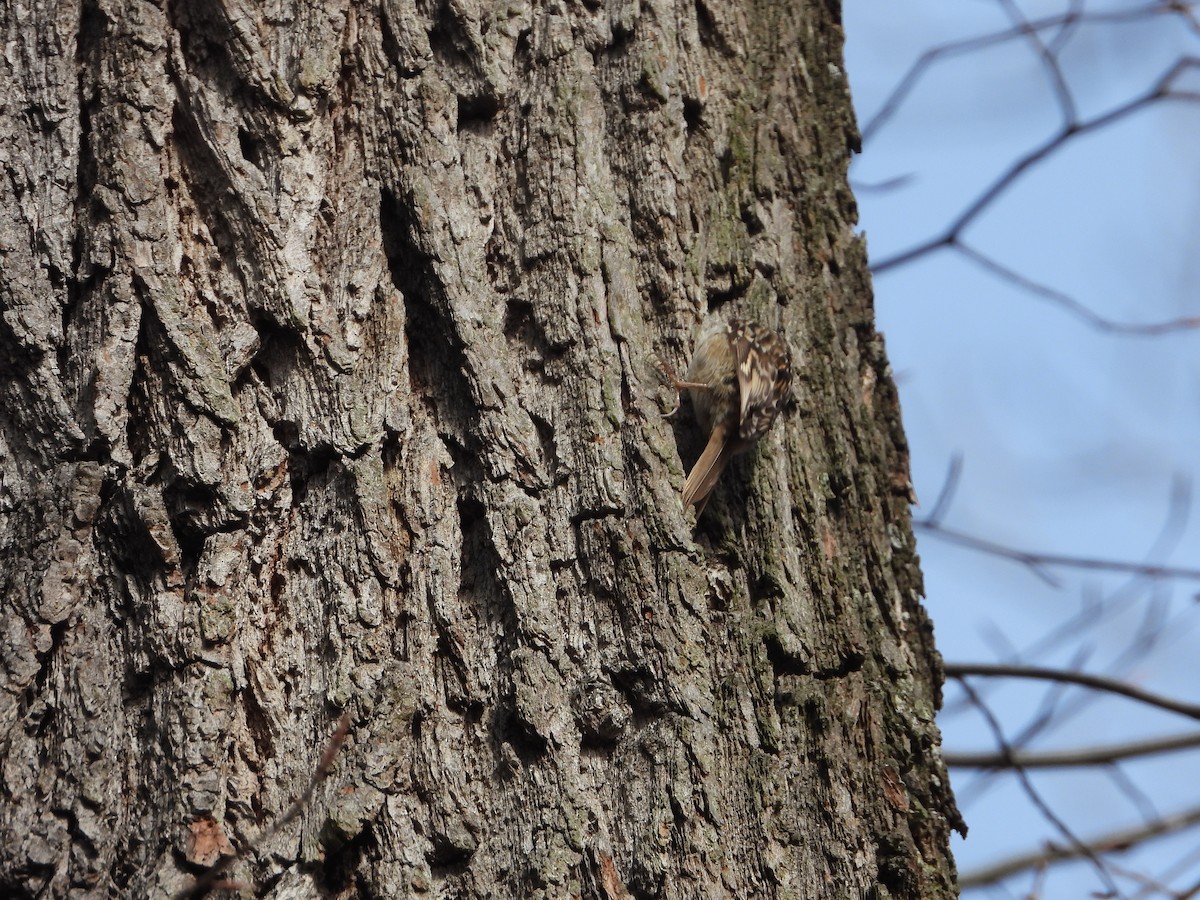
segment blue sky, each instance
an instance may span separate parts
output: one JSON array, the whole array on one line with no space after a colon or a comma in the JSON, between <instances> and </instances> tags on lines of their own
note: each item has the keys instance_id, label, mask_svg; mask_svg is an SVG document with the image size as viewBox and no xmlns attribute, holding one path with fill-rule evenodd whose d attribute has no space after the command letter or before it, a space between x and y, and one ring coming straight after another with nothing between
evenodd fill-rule
<instances>
[{"instance_id":1,"label":"blue sky","mask_svg":"<svg viewBox=\"0 0 1200 900\"><path fill-rule=\"evenodd\" d=\"M947 527L1022 550L1200 568L1200 329L1152 337L1105 332L1078 314L1004 281L954 250L942 249L876 276L876 313L898 378L921 515L931 511L954 457L962 457L961 480L943 521ZM1016 180L961 236L993 261L1070 297L1105 320L1146 325L1200 314L1200 100L1152 103L1107 127L1072 139ZM919 543L938 643L947 661L991 662L1012 659L1115 675L1181 699L1200 703L1200 584L1056 568L1057 584L1049 585L1028 568L924 535ZM872 132L851 172L872 260L877 263L935 237L1017 159L1049 141L1065 122L1049 67L1024 38L942 58L929 67L891 119ZM901 4L846 0L847 67L860 124L866 126L920 54L938 45L1004 30L1015 11L1031 19L1063 14L1068 3L925 0ZM1200 56L1200 32L1176 14L1080 24L1068 34L1041 33L1059 61L1077 121L1086 122L1145 93L1180 57ZM1166 755L1122 766L1118 776L1093 770L1033 775L1036 788L1081 839L1200 804L1199 752ZM991 780L954 770L971 836L954 847L962 873L1060 837L1009 776ZM1071 715L1032 746L1070 748L1185 732L1196 722L1075 689L1064 698ZM976 896L1085 896L1103 883L1082 863L1054 870L1040 883L1028 875ZM1032 718L1046 695L1047 684L976 682L1011 737ZM1115 861L1161 875L1178 862L1177 885L1200 880L1195 833ZM948 685L950 709L942 718L947 751L995 746L982 717L957 705L962 692ZM1113 2L1075 5L1091 15L1152 8L1159 4ZM1050 631L1068 624L1066 639L1035 655L1028 651ZM1176 82L1200 93L1200 67ZM1139 896L1131 881L1117 881L1127 896Z\"/></svg>"}]
</instances>

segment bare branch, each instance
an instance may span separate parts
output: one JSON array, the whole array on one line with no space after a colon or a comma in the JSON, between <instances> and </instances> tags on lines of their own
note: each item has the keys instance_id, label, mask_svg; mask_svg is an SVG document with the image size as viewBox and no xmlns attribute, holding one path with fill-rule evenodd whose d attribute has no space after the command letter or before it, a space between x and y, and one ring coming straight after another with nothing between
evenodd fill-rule
<instances>
[{"instance_id":1,"label":"bare branch","mask_svg":"<svg viewBox=\"0 0 1200 900\"><path fill-rule=\"evenodd\" d=\"M1171 85L1185 70L1195 67L1199 61L1187 58L1179 61L1169 69L1143 94L1087 121L1072 121L1041 145L1021 157L986 188L954 219L943 234L872 265L872 272L878 275L902 264L910 262L942 247L952 247L958 244L961 233L991 205L994 201L1026 172L1047 158L1072 139L1099 130L1124 119L1163 99L1193 99L1190 94L1173 91Z\"/></svg>"},{"instance_id":2,"label":"bare branch","mask_svg":"<svg viewBox=\"0 0 1200 900\"><path fill-rule=\"evenodd\" d=\"M1161 812L1155 805L1151 797L1137 784L1135 780L1129 777L1120 765L1115 764L1104 767L1100 770L1113 784L1117 791L1124 795L1129 802L1137 809L1143 822L1157 821L1161 816Z\"/></svg>"},{"instance_id":3,"label":"bare branch","mask_svg":"<svg viewBox=\"0 0 1200 900\"><path fill-rule=\"evenodd\" d=\"M959 886L963 891L992 885L1021 872L1095 854L1125 851L1154 838L1184 830L1200 823L1200 805L1189 810L1162 818L1152 823L1133 828L1116 830L1084 844L1085 853L1076 847L1051 844L1041 850L1018 855L978 870L960 875Z\"/></svg>"},{"instance_id":4,"label":"bare branch","mask_svg":"<svg viewBox=\"0 0 1200 900\"><path fill-rule=\"evenodd\" d=\"M955 246L961 254L987 271L1027 292L1056 304L1097 330L1133 336L1153 336L1200 327L1200 317L1184 317L1153 323L1124 323L1105 318L1071 296L1034 280L1000 263L958 239Z\"/></svg>"},{"instance_id":5,"label":"bare branch","mask_svg":"<svg viewBox=\"0 0 1200 900\"><path fill-rule=\"evenodd\" d=\"M997 719L972 686L966 681L960 679L961 686L980 712L991 731L1000 751L1007 759L1027 796L1048 823L1068 842L1070 850L1078 857L1085 857L1092 862L1097 874L1109 892L1109 896L1118 897L1122 896L1115 882L1098 855L1082 842L1054 811L1036 789L1024 768L1013 762L1014 754Z\"/></svg>"},{"instance_id":6,"label":"bare branch","mask_svg":"<svg viewBox=\"0 0 1200 900\"><path fill-rule=\"evenodd\" d=\"M1056 768L1107 765L1126 759L1159 754L1200 747L1200 731L1162 738L1074 750L1036 752L1013 750L1009 757L992 752L982 753L944 753L943 758L948 766L963 768L1007 768L1018 765L1024 768Z\"/></svg>"},{"instance_id":7,"label":"bare branch","mask_svg":"<svg viewBox=\"0 0 1200 900\"><path fill-rule=\"evenodd\" d=\"M952 456L942 488L933 506L924 521L931 525L938 525L952 502L961 478L963 466L963 453L955 452Z\"/></svg>"},{"instance_id":8,"label":"bare branch","mask_svg":"<svg viewBox=\"0 0 1200 900\"><path fill-rule=\"evenodd\" d=\"M987 677L1008 677L1055 681L1075 684L1119 695L1200 721L1200 705L1183 702L1142 690L1124 682L1110 678L1074 671L1022 665L1000 664L948 664L944 665L946 676L961 679L972 676Z\"/></svg>"},{"instance_id":9,"label":"bare branch","mask_svg":"<svg viewBox=\"0 0 1200 900\"><path fill-rule=\"evenodd\" d=\"M1056 57L1042 40L1039 30L1033 26L1013 0L998 0L1019 33L1028 40L1034 52L1042 63L1053 88L1057 102L1062 112L1065 125L1077 120L1076 107ZM1059 36L1078 21L1070 17L1059 30Z\"/></svg>"},{"instance_id":10,"label":"bare branch","mask_svg":"<svg viewBox=\"0 0 1200 900\"><path fill-rule=\"evenodd\" d=\"M1055 41L1069 29L1085 23L1098 24L1118 24L1164 15L1178 15L1194 29L1200 31L1189 5L1172 0L1164 0L1140 8L1102 13L1085 13L1077 7L1065 13L1032 20L1019 27L1013 27L936 46L922 54L908 70L875 114L862 127L862 140L864 145L892 118L928 71L945 58L969 54L981 49L1024 38L1028 31L1040 32L1058 29Z\"/></svg>"},{"instance_id":11,"label":"bare branch","mask_svg":"<svg viewBox=\"0 0 1200 900\"><path fill-rule=\"evenodd\" d=\"M962 242L964 231L1029 170L1057 152L1072 139L1104 128L1161 101L1200 99L1197 93L1176 89L1175 84L1187 71L1200 67L1200 60L1186 56L1176 61L1143 94L1088 120L1079 119L1076 106L1056 55L1069 33L1085 21L1104 21L1103 17L1086 16L1081 4L1076 4L1064 15L1030 22L1012 0L999 0L1014 25L1008 30L932 49L911 68L876 116L862 129L864 143L881 123L890 117L927 68L939 57L1017 39L1027 40L1044 67L1063 120L1059 130L1047 140L1016 160L957 215L941 234L872 264L872 271L876 276L944 248L954 249L988 271L1036 295L1051 300L1099 330L1136 335L1152 336L1200 327L1200 317L1187 317L1160 323L1128 324L1110 321L1072 297L1021 275ZM1119 20L1166 13L1179 13L1192 23L1191 11L1185 5L1169 3L1126 12ZM1043 40L1041 31L1057 29L1050 46Z\"/></svg>"},{"instance_id":12,"label":"bare branch","mask_svg":"<svg viewBox=\"0 0 1200 900\"><path fill-rule=\"evenodd\" d=\"M1181 856L1160 872L1156 880L1164 884L1169 884L1179 879L1195 867L1196 863L1200 860L1200 846L1194 845L1184 850ZM1168 894L1173 900L1186 900L1200 892L1200 883L1195 883L1190 886ZM1153 896L1153 889L1148 888L1135 895L1134 900L1145 900L1146 897Z\"/></svg>"},{"instance_id":13,"label":"bare branch","mask_svg":"<svg viewBox=\"0 0 1200 900\"><path fill-rule=\"evenodd\" d=\"M957 531L927 520L914 520L914 529L932 534L947 542L1011 560L1025 565L1040 579L1053 586L1059 586L1058 580L1047 571L1047 567L1058 567L1132 574L1152 578L1177 578L1193 580L1200 580L1200 569L1164 565L1146 562L1142 563L1024 551Z\"/></svg>"}]
</instances>

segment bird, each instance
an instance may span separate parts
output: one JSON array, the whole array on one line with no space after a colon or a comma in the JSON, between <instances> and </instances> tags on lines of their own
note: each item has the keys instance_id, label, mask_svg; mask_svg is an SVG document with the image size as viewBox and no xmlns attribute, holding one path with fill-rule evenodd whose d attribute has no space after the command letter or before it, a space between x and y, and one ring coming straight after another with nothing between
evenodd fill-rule
<instances>
[{"instance_id":1,"label":"bird","mask_svg":"<svg viewBox=\"0 0 1200 900\"><path fill-rule=\"evenodd\" d=\"M694 505L700 515L721 474L734 456L751 448L769 430L789 395L792 377L791 354L786 340L777 332L749 319L734 318L724 322L717 317L701 328L685 379L671 378L677 391L689 390L697 423L709 436L703 452L685 479L682 494L684 506Z\"/></svg>"}]
</instances>

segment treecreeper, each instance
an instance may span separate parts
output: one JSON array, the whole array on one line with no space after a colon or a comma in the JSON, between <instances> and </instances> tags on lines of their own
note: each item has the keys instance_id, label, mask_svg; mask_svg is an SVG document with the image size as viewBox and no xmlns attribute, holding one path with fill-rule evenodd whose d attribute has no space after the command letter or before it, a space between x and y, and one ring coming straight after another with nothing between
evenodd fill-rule
<instances>
[{"instance_id":1,"label":"treecreeper","mask_svg":"<svg viewBox=\"0 0 1200 900\"><path fill-rule=\"evenodd\" d=\"M685 480L682 493L684 505L695 505L699 516L722 473L733 457L751 448L772 426L789 395L792 377L791 354L786 340L777 332L751 320L734 318L727 321L714 319L702 328L684 380L672 379L677 390L688 390L698 424L708 435L706 446Z\"/></svg>"}]
</instances>

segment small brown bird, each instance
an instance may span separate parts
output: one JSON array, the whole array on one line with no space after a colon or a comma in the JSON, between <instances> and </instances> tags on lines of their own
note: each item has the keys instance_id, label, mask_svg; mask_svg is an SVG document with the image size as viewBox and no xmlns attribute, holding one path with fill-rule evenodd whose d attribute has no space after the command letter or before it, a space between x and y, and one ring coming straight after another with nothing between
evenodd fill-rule
<instances>
[{"instance_id":1,"label":"small brown bird","mask_svg":"<svg viewBox=\"0 0 1200 900\"><path fill-rule=\"evenodd\" d=\"M769 430L789 393L792 375L790 352L787 342L776 332L752 321L732 318L727 323L715 320L701 331L684 381L675 380L675 388L689 390L698 424L710 435L705 449L685 480L683 496L684 505L695 504L699 515L720 476L733 456L750 448Z\"/></svg>"}]
</instances>

